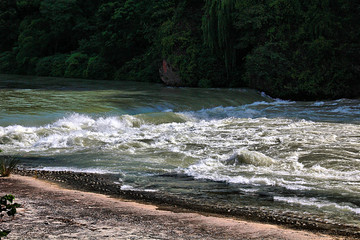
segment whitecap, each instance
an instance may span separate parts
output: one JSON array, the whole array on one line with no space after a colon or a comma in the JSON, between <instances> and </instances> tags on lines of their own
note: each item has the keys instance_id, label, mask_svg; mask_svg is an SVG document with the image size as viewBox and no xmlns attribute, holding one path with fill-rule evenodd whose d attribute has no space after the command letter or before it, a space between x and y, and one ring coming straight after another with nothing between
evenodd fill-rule
<instances>
[{"instance_id":1,"label":"whitecap","mask_svg":"<svg viewBox=\"0 0 360 240\"><path fill-rule=\"evenodd\" d=\"M242 164L250 164L256 166L270 166L276 163L277 162L273 159L267 156L262 153L254 151L250 151L246 149L242 149L237 151L232 155L232 156L224 161L226 165L227 164L237 165Z\"/></svg>"},{"instance_id":2,"label":"whitecap","mask_svg":"<svg viewBox=\"0 0 360 240\"><path fill-rule=\"evenodd\" d=\"M360 208L351 206L345 202L340 204L324 200L322 200L315 198L310 198L292 197L288 197L274 196L274 201L278 201L285 202L293 204L297 204L307 206L313 206L319 208L329 208L336 209L344 211L349 211L353 212L357 214L360 214Z\"/></svg>"}]
</instances>

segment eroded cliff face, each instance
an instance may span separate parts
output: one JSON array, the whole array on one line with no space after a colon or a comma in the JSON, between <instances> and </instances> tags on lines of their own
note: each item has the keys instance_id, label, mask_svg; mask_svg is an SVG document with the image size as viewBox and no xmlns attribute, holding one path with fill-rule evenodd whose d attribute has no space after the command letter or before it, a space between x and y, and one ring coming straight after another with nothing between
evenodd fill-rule
<instances>
[{"instance_id":1,"label":"eroded cliff face","mask_svg":"<svg viewBox=\"0 0 360 240\"><path fill-rule=\"evenodd\" d=\"M161 67L159 70L160 77L161 79L166 85L171 86L180 87L178 86L182 86L186 85L184 83L181 79L176 69L173 68L168 61L164 59Z\"/></svg>"}]
</instances>

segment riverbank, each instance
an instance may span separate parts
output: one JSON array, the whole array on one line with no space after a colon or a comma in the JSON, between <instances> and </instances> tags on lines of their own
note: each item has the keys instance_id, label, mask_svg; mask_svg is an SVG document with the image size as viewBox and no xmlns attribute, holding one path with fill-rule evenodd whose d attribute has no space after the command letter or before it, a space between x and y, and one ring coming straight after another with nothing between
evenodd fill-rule
<instances>
[{"instance_id":1,"label":"riverbank","mask_svg":"<svg viewBox=\"0 0 360 240\"><path fill-rule=\"evenodd\" d=\"M356 237L356 233L350 234L350 229L343 229L348 231L348 237L336 237L303 231L286 229L279 226L213 216L204 216L204 214L192 213L188 210L202 210L200 209L191 209L185 210L186 204L168 196L147 192L122 191L119 185L113 183L110 175L102 175L83 173L32 171L19 171L10 178L0 178L0 194L10 193L16 195L16 201L23 205L23 208L13 221L7 220L1 224L3 228L12 230L8 239L51 238L65 239L70 238L93 238L140 239L240 239L265 239L350 239ZM159 207L141 203L135 203L127 200L134 199L149 203L151 198ZM334 234L345 234L335 230L328 229L316 230ZM105 193L109 196L76 190L80 189L88 191ZM70 189L63 188L54 182L60 183ZM255 221L259 212L253 211ZM243 215L242 219L249 219L251 216ZM207 211L207 206L203 206L203 213ZM192 206L200 208L196 202ZM109 195L118 197L110 199ZM266 216L262 216L264 221L266 220ZM292 227L297 227L295 222ZM267 216L271 220L272 215ZM247 213L243 209L243 214ZM29 176L20 176L20 174ZM53 181L44 181L44 179ZM306 228L306 224L302 228Z\"/></svg>"}]
</instances>

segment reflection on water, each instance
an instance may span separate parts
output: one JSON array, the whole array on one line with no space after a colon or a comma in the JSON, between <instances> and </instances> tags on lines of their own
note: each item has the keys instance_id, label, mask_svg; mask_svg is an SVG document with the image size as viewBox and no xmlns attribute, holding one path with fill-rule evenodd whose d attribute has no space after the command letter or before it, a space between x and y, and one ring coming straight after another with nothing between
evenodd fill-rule
<instances>
[{"instance_id":1,"label":"reflection on water","mask_svg":"<svg viewBox=\"0 0 360 240\"><path fill-rule=\"evenodd\" d=\"M52 170L69 169L75 171L108 172L116 173L126 188L162 191L186 196L218 204L243 205L311 214L334 222L360 225L360 100L339 99L334 101L296 102L274 99L252 90L242 89L209 89L169 88L156 84L120 82L34 78L0 75L0 148L5 152L22 156L23 166Z\"/></svg>"}]
</instances>

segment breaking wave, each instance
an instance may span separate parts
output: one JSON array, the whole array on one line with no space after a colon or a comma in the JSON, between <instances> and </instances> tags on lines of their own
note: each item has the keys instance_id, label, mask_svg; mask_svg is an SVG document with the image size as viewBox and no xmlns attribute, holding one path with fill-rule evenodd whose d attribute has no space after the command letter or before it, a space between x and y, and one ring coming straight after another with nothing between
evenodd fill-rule
<instances>
[{"instance_id":1,"label":"breaking wave","mask_svg":"<svg viewBox=\"0 0 360 240\"><path fill-rule=\"evenodd\" d=\"M227 164L230 164L235 166L241 164L250 164L256 166L268 166L272 165L276 163L276 161L269 157L261 153L253 151L249 151L245 149L241 149L243 150L238 151L232 156L228 159L224 161L226 165Z\"/></svg>"}]
</instances>

